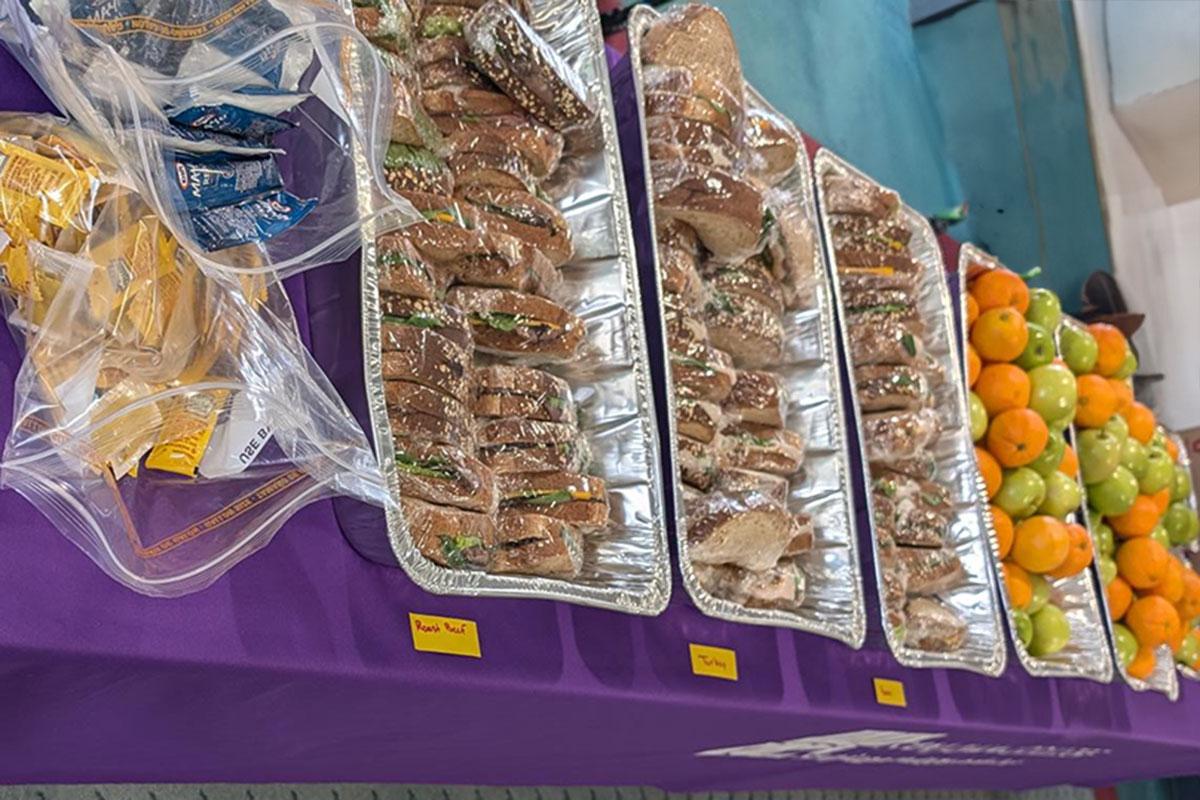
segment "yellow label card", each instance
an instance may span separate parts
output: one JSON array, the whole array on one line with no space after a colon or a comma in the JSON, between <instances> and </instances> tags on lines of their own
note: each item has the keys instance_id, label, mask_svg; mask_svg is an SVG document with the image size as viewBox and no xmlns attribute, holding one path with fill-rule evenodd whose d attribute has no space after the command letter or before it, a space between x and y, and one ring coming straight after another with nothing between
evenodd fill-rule
<instances>
[{"instance_id":1,"label":"yellow label card","mask_svg":"<svg viewBox=\"0 0 1200 800\"><path fill-rule=\"evenodd\" d=\"M481 654L477 625L474 621L462 619L410 613L410 624L414 649L418 651L479 658Z\"/></svg>"},{"instance_id":2,"label":"yellow label card","mask_svg":"<svg viewBox=\"0 0 1200 800\"><path fill-rule=\"evenodd\" d=\"M876 700L878 704L903 708L907 706L904 687L900 681L880 678L873 679Z\"/></svg>"},{"instance_id":3,"label":"yellow label card","mask_svg":"<svg viewBox=\"0 0 1200 800\"><path fill-rule=\"evenodd\" d=\"M711 677L733 681L738 681L737 657L735 650L724 648L690 643L689 648L692 670L695 675Z\"/></svg>"}]
</instances>

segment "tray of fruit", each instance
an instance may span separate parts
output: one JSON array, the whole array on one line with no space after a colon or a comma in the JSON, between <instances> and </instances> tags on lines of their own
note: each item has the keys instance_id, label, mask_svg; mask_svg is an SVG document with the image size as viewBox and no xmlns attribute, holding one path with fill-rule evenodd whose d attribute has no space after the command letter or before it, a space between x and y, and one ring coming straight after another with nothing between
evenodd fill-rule
<instances>
[{"instance_id":1,"label":"tray of fruit","mask_svg":"<svg viewBox=\"0 0 1200 800\"><path fill-rule=\"evenodd\" d=\"M1079 509L1085 493L1075 453L1065 438L1076 407L1076 377L1058 357L1053 336L1062 315L1059 298L1046 288L1029 288L1024 277L1005 267L998 259L970 244L963 244L959 255L964 349L966 354L972 437L980 470L986 485L1004 603L1018 658L1029 674L1041 677L1075 677L1110 683L1114 673L1104 616L1093 578L1094 565L1092 536L1079 522Z\"/></svg>"},{"instance_id":2,"label":"tray of fruit","mask_svg":"<svg viewBox=\"0 0 1200 800\"><path fill-rule=\"evenodd\" d=\"M1166 448L1175 460L1174 475L1171 486L1171 503L1161 522L1182 566L1182 594L1177 606L1183 627L1183 636L1174 654L1180 675L1192 680L1200 680L1200 575L1195 571L1196 554L1200 552L1200 517L1198 513L1196 493L1193 486L1190 459L1183 441L1176 433L1167 433Z\"/></svg>"},{"instance_id":3,"label":"tray of fruit","mask_svg":"<svg viewBox=\"0 0 1200 800\"><path fill-rule=\"evenodd\" d=\"M1003 672L1007 656L989 532L990 521L969 433L969 411L956 344L956 322L938 242L927 220L887 189L824 148L815 157L820 216L852 390L851 397L864 471L863 487L870 526L884 631L893 656L904 666L968 669L993 677Z\"/></svg>"},{"instance_id":4,"label":"tray of fruit","mask_svg":"<svg viewBox=\"0 0 1200 800\"><path fill-rule=\"evenodd\" d=\"M1176 700L1179 686L1172 652L1183 647L1184 629L1180 607L1185 595L1184 563L1172 553L1170 537L1163 523L1172 505L1177 455L1151 410L1134 398L1131 381L1138 363L1122 331L1106 323L1085 324L1066 316L1059 328L1059 346L1066 364L1076 375L1078 402L1072 431L1086 488L1085 518L1098 553L1098 571L1104 590L1101 594L1118 668L1128 685L1139 691L1154 690Z\"/></svg>"}]
</instances>

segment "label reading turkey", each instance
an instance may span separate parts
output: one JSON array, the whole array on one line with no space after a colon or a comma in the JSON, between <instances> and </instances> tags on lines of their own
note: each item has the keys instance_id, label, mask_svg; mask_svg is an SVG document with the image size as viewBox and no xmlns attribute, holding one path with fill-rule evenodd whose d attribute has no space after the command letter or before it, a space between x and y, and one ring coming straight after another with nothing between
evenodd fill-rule
<instances>
[{"instance_id":1,"label":"label reading turkey","mask_svg":"<svg viewBox=\"0 0 1200 800\"><path fill-rule=\"evenodd\" d=\"M900 681L889 679L873 678L876 701L881 705L906 708L907 704L904 687Z\"/></svg>"},{"instance_id":2,"label":"label reading turkey","mask_svg":"<svg viewBox=\"0 0 1200 800\"><path fill-rule=\"evenodd\" d=\"M693 674L733 681L738 681L737 659L736 652L732 649L689 643L689 650Z\"/></svg>"},{"instance_id":3,"label":"label reading turkey","mask_svg":"<svg viewBox=\"0 0 1200 800\"><path fill-rule=\"evenodd\" d=\"M409 612L410 624L414 649L421 652L428 652L468 657L481 658L481 652L477 626L474 621L469 620L419 614Z\"/></svg>"}]
</instances>

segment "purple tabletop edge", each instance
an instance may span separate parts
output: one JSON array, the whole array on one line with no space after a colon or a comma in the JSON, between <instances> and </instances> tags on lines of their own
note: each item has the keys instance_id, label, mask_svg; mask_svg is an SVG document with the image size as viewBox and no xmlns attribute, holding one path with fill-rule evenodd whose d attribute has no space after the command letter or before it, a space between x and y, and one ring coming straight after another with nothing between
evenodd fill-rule
<instances>
[{"instance_id":1,"label":"purple tabletop edge","mask_svg":"<svg viewBox=\"0 0 1200 800\"><path fill-rule=\"evenodd\" d=\"M139 597L109 580L17 494L0 491L0 585L0 709L0 783L187 781L379 781L581 785L648 784L676 790L821 788L1018 788L1064 782L1096 784L1195 771L1200 761L1200 687L1185 680L1180 701L1080 680L1032 680L1015 663L995 681L958 671L902 669L887 655L877 624L860 652L807 633L726 623L700 616L677 587L669 611L654 620L542 601L438 597L421 592L398 569L367 561L348 545L339 527L362 511L353 504L314 503L291 519L270 545L203 592L169 601ZM352 408L362 414L356 259L288 282L306 340ZM408 636L410 611L468 618L479 624L482 659L416 653ZM42 112L50 106L7 53L0 50L0 108ZM686 656L689 642L735 649L741 678L735 682L693 676ZM640 163L625 60L615 65L613 78L626 158ZM0 334L0 414L9 426L19 353L7 330ZM878 705L874 679L897 679L905 688L907 708Z\"/></svg>"}]
</instances>

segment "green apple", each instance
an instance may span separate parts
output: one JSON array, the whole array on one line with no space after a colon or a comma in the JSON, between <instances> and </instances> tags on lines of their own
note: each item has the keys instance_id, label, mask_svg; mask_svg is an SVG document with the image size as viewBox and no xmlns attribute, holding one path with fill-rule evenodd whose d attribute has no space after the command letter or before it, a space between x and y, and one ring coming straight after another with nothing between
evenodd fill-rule
<instances>
[{"instance_id":1,"label":"green apple","mask_svg":"<svg viewBox=\"0 0 1200 800\"><path fill-rule=\"evenodd\" d=\"M1061 431L1050 429L1046 447L1028 466L1044 478L1052 473L1056 472L1065 452L1066 444L1065 438Z\"/></svg>"},{"instance_id":2,"label":"green apple","mask_svg":"<svg viewBox=\"0 0 1200 800\"><path fill-rule=\"evenodd\" d=\"M1061 429L1070 423L1074 416L1077 399L1076 381L1070 371L1061 365L1048 363L1030 370L1029 375L1031 386L1029 407L1040 415L1051 429Z\"/></svg>"},{"instance_id":3,"label":"green apple","mask_svg":"<svg viewBox=\"0 0 1200 800\"><path fill-rule=\"evenodd\" d=\"M1154 527L1149 535L1149 538L1159 543L1165 548L1170 548L1172 543L1170 537L1166 528L1161 524Z\"/></svg>"},{"instance_id":4,"label":"green apple","mask_svg":"<svg viewBox=\"0 0 1200 800\"><path fill-rule=\"evenodd\" d=\"M1122 415L1115 414L1103 428L1113 435L1122 443L1129 437L1129 432L1128 423Z\"/></svg>"},{"instance_id":5,"label":"green apple","mask_svg":"<svg viewBox=\"0 0 1200 800\"><path fill-rule=\"evenodd\" d=\"M1112 582L1118 575L1118 568L1114 559L1110 556L1102 556L1097 559L1097 566L1101 579L1102 585L1106 586Z\"/></svg>"},{"instance_id":6,"label":"green apple","mask_svg":"<svg viewBox=\"0 0 1200 800\"><path fill-rule=\"evenodd\" d=\"M1116 516L1124 513L1131 508L1138 494L1138 486L1136 478L1127 468L1119 465L1108 479L1088 485L1088 497L1090 504L1105 516Z\"/></svg>"},{"instance_id":7,"label":"green apple","mask_svg":"<svg viewBox=\"0 0 1200 800\"><path fill-rule=\"evenodd\" d=\"M1176 464L1174 468L1174 474L1171 493L1171 499L1174 501L1182 501L1187 499L1192 494L1192 482L1189 470L1181 465Z\"/></svg>"},{"instance_id":8,"label":"green apple","mask_svg":"<svg viewBox=\"0 0 1200 800\"><path fill-rule=\"evenodd\" d=\"M1076 451L1084 481L1088 484L1098 483L1109 478L1120 464L1121 456L1121 441L1105 428L1084 430L1078 433Z\"/></svg>"},{"instance_id":9,"label":"green apple","mask_svg":"<svg viewBox=\"0 0 1200 800\"><path fill-rule=\"evenodd\" d=\"M1099 347L1094 337L1084 328L1076 323L1068 321L1062 325L1060 332L1060 349L1063 358L1072 372L1078 375L1090 373L1094 368L1099 356Z\"/></svg>"},{"instance_id":10,"label":"green apple","mask_svg":"<svg viewBox=\"0 0 1200 800\"><path fill-rule=\"evenodd\" d=\"M970 425L972 440L976 442L980 441L986 434L988 425L988 417L986 409L981 399L973 392L969 392L970 416Z\"/></svg>"},{"instance_id":11,"label":"green apple","mask_svg":"<svg viewBox=\"0 0 1200 800\"><path fill-rule=\"evenodd\" d=\"M1117 623L1112 626L1116 653L1122 669L1127 668L1138 652L1138 644L1135 636L1127 627L1122 624Z\"/></svg>"},{"instance_id":12,"label":"green apple","mask_svg":"<svg viewBox=\"0 0 1200 800\"><path fill-rule=\"evenodd\" d=\"M1101 521L1097 521L1099 516L1097 512L1092 512L1090 519L1092 519L1092 535L1096 548L1101 555L1110 556L1115 552L1115 535L1113 530L1108 524Z\"/></svg>"},{"instance_id":13,"label":"green apple","mask_svg":"<svg viewBox=\"0 0 1200 800\"><path fill-rule=\"evenodd\" d=\"M1139 488L1142 494L1154 494L1173 485L1175 475L1174 464L1164 450L1153 448L1148 451L1146 468L1139 477Z\"/></svg>"},{"instance_id":14,"label":"green apple","mask_svg":"<svg viewBox=\"0 0 1200 800\"><path fill-rule=\"evenodd\" d=\"M1175 653L1175 659L1177 662L1189 665L1200 659L1200 640L1194 635L1189 634L1184 636L1182 644L1178 652Z\"/></svg>"},{"instance_id":15,"label":"green apple","mask_svg":"<svg viewBox=\"0 0 1200 800\"><path fill-rule=\"evenodd\" d=\"M1064 648L1070 639L1071 631L1069 621L1061 609L1052 604L1047 604L1037 612L1031 615L1034 630L1032 639L1029 646L1030 653L1036 657L1043 657L1055 654Z\"/></svg>"},{"instance_id":16,"label":"green apple","mask_svg":"<svg viewBox=\"0 0 1200 800\"><path fill-rule=\"evenodd\" d=\"M1136 371L1138 367L1138 361L1132 350L1129 350L1121 366L1113 376L1118 379L1126 379L1133 375Z\"/></svg>"},{"instance_id":17,"label":"green apple","mask_svg":"<svg viewBox=\"0 0 1200 800\"><path fill-rule=\"evenodd\" d=\"M1148 447L1166 450L1167 444L1167 431L1159 424L1155 429L1150 440L1147 444Z\"/></svg>"},{"instance_id":18,"label":"green apple","mask_svg":"<svg viewBox=\"0 0 1200 800\"><path fill-rule=\"evenodd\" d=\"M1033 515L1045 499L1046 485L1041 476L1027 466L1005 471L1001 487L993 501L997 505L1014 519L1023 519Z\"/></svg>"},{"instance_id":19,"label":"green apple","mask_svg":"<svg viewBox=\"0 0 1200 800\"><path fill-rule=\"evenodd\" d=\"M1052 335L1043 327L1035 323L1027 322L1028 340L1024 350L1015 362L1018 366L1027 371L1050 363L1055 358L1055 349Z\"/></svg>"},{"instance_id":20,"label":"green apple","mask_svg":"<svg viewBox=\"0 0 1200 800\"><path fill-rule=\"evenodd\" d=\"M1051 591L1051 587L1049 581L1042 575L1032 573L1029 575L1032 588L1032 599L1027 605L1025 610L1030 614L1035 613L1043 608L1049 602Z\"/></svg>"},{"instance_id":21,"label":"green apple","mask_svg":"<svg viewBox=\"0 0 1200 800\"><path fill-rule=\"evenodd\" d=\"M1162 526L1167 532L1170 544L1180 546L1188 544L1195 538L1193 532L1197 525L1196 513L1182 501L1176 501L1169 506L1162 521Z\"/></svg>"},{"instance_id":22,"label":"green apple","mask_svg":"<svg viewBox=\"0 0 1200 800\"><path fill-rule=\"evenodd\" d=\"M1075 479L1055 470L1043 478L1046 487L1045 496L1038 509L1038 513L1062 519L1072 512L1078 509L1083 498L1083 492Z\"/></svg>"},{"instance_id":23,"label":"green apple","mask_svg":"<svg viewBox=\"0 0 1200 800\"><path fill-rule=\"evenodd\" d=\"M1027 321L1037 325L1049 332L1055 331L1062 319L1062 312L1061 303L1057 295L1051 290L1040 287L1030 289L1030 295L1029 304L1025 314Z\"/></svg>"},{"instance_id":24,"label":"green apple","mask_svg":"<svg viewBox=\"0 0 1200 800\"><path fill-rule=\"evenodd\" d=\"M1128 469L1138 480L1144 474L1148 465L1148 451L1146 447L1132 437L1128 437L1122 442L1121 465Z\"/></svg>"},{"instance_id":25,"label":"green apple","mask_svg":"<svg viewBox=\"0 0 1200 800\"><path fill-rule=\"evenodd\" d=\"M1011 619L1016 637L1021 642L1024 647L1028 648L1033 636L1033 624L1029 614L1025 610L1014 609L1011 615Z\"/></svg>"}]
</instances>

